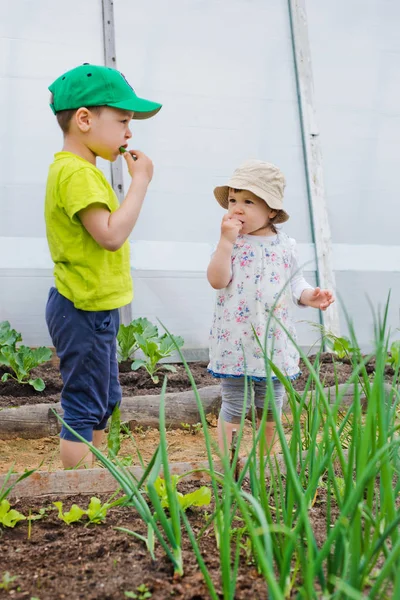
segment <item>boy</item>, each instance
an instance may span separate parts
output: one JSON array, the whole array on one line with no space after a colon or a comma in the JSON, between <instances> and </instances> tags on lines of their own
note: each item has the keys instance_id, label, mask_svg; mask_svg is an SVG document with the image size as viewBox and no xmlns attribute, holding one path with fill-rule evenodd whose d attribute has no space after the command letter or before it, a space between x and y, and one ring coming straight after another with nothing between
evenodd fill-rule
<instances>
[{"instance_id":1,"label":"boy","mask_svg":"<svg viewBox=\"0 0 400 600\"><path fill-rule=\"evenodd\" d=\"M50 105L63 132L64 142L62 151L56 154L48 175L45 204L45 218L48 243L54 264L55 287L50 290L46 310L46 319L50 334L60 360L60 369L64 385L61 398L66 423L97 448L102 442L107 421L113 409L121 400L116 353L116 338L119 326L118 308L131 302L133 297L128 238L136 223L153 171L152 161L142 152L134 150L135 161L130 151L123 154L132 180L125 198L120 206L112 188L96 165L97 156L114 162L132 135L129 126L131 119L150 118L160 110L161 105L138 97L121 73L108 67L91 65L86 63L60 76L49 88L52 95ZM60 453L64 468L91 467L94 459L86 446L63 426L60 436Z\"/></svg>"}]
</instances>

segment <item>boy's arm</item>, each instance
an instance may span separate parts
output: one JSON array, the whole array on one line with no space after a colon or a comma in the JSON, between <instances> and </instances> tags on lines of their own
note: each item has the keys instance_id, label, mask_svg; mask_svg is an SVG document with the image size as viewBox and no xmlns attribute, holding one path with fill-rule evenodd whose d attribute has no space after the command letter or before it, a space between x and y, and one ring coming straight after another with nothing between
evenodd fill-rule
<instances>
[{"instance_id":1,"label":"boy's arm","mask_svg":"<svg viewBox=\"0 0 400 600\"><path fill-rule=\"evenodd\" d=\"M134 150L137 160L133 161L131 153L125 152L123 156L127 163L132 180L125 198L118 209L112 213L101 205L95 203L82 210L78 214L83 226L99 245L110 251L117 251L128 238L136 223L150 182L153 174L153 165L150 159L142 152Z\"/></svg>"},{"instance_id":2,"label":"boy's arm","mask_svg":"<svg viewBox=\"0 0 400 600\"><path fill-rule=\"evenodd\" d=\"M242 225L240 221L234 218L230 218L227 214L223 218L221 228L221 236L216 250L213 255L207 270L207 278L211 286L215 289L222 289L228 285L232 277L231 260L233 246Z\"/></svg>"}]
</instances>

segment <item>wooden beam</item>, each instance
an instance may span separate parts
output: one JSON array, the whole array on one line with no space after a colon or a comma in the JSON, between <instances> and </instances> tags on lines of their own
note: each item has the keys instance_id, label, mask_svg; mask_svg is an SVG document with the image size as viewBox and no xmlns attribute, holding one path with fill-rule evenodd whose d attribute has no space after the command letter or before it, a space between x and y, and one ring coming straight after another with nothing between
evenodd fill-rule
<instances>
[{"instance_id":1,"label":"wooden beam","mask_svg":"<svg viewBox=\"0 0 400 600\"><path fill-rule=\"evenodd\" d=\"M114 5L113 0L102 0L103 37L104 55L104 61L105 65L113 68L117 68L115 41L114 10ZM121 157L118 157L116 161L111 164L111 183L114 190L120 203L122 202L125 196L124 191L122 163ZM132 321L132 306L130 304L120 308L120 322L126 325Z\"/></svg>"},{"instance_id":2,"label":"wooden beam","mask_svg":"<svg viewBox=\"0 0 400 600\"><path fill-rule=\"evenodd\" d=\"M323 288L335 290L335 279L332 260L332 242L326 202L323 178L322 153L316 116L314 97L314 89L305 0L288 0L290 21L298 96L307 185L310 209L310 216L316 252L317 270L317 284ZM321 313L323 326L336 335L340 335L338 302L336 302L325 312Z\"/></svg>"}]
</instances>

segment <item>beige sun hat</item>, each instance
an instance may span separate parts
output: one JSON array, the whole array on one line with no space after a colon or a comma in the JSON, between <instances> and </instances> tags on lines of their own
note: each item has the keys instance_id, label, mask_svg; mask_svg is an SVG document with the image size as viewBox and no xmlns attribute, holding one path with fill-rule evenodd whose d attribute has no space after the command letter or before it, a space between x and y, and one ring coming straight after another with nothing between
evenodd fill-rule
<instances>
[{"instance_id":1,"label":"beige sun hat","mask_svg":"<svg viewBox=\"0 0 400 600\"><path fill-rule=\"evenodd\" d=\"M279 211L277 215L274 219L274 224L286 222L289 218L288 213L283 210L283 198L286 182L283 174L278 167L270 163L259 160L252 159L246 161L236 169L227 184L223 186L219 186L214 189L214 195L216 199L223 208L228 209L228 200L229 188L249 191L265 201L270 208Z\"/></svg>"}]
</instances>

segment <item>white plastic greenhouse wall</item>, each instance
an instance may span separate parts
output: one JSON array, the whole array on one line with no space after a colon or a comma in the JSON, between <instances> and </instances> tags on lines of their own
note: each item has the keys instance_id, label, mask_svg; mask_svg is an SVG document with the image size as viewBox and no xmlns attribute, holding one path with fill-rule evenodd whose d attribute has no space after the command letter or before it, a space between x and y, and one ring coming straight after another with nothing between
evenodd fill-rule
<instances>
[{"instance_id":1,"label":"white plastic greenhouse wall","mask_svg":"<svg viewBox=\"0 0 400 600\"><path fill-rule=\"evenodd\" d=\"M248 157L268 160L280 166L287 178L285 203L291 218L284 229L299 243L300 257L310 284L317 282L313 223L307 178L304 139L295 66L290 11L291 0L113 0L116 64L140 95L162 102L164 107L153 120L133 122L133 146L142 149L154 160L155 174L139 220L131 236L132 268L135 290L131 316L161 320L172 332L183 336L189 356L206 357L214 294L206 279L206 267L218 234L223 212L212 196L213 187L224 182L239 163ZM398 240L400 151L400 3L396 0L302 0L306 10L302 16L307 26L314 85L314 107L319 128L325 196L332 239L330 258L336 279L336 290L353 321L361 345L371 345L373 320L370 305L383 306L391 289L389 323L394 332L399 325L400 289L400 246ZM68 5L48 0L0 0L0 321L6 319L22 333L25 344L50 344L44 317L47 294L52 282L52 265L47 249L43 211L44 192L48 167L63 139L48 104L48 85L63 72L82 63L105 64L102 0L69 0ZM309 322L320 322L316 310L297 310L300 344L309 348L317 337ZM339 311L342 334L348 332L342 307ZM110 178L110 165L101 161L100 167Z\"/></svg>"}]
</instances>

